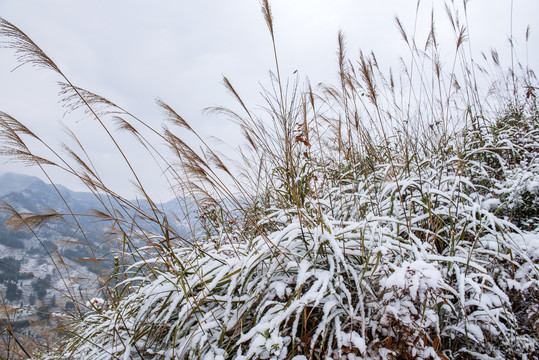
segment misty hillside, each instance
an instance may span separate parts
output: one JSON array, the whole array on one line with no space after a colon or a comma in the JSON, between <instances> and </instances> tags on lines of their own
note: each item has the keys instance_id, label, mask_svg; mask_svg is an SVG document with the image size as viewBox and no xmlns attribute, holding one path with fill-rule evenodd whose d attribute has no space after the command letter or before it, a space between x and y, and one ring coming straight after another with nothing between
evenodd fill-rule
<instances>
[{"instance_id":1,"label":"misty hillside","mask_svg":"<svg viewBox=\"0 0 539 360\"><path fill-rule=\"evenodd\" d=\"M20 333L39 341L41 335L56 324L48 314L73 308L75 299L83 302L98 291L103 272L108 273L113 266L114 250L111 241L116 235L110 234L111 226L110 222L94 216L95 211L106 212L105 208L94 194L85 192L74 192L64 186L47 184L36 177L12 173L0 174L0 200L5 203L0 212L0 288L4 296L4 304L24 309L14 320ZM56 220L43 222L40 226L29 228L18 223L19 231L5 223L14 213L8 208L11 207L21 215L58 213L68 215ZM172 210L177 209L176 201L161 205L167 215L174 219L178 217ZM58 289L64 288L70 286L76 299L58 293ZM147 229L157 229L154 224L146 222ZM99 263L89 260L97 257L101 259ZM72 211L78 223L69 215ZM148 207L142 201L140 207ZM79 224L84 233L79 228Z\"/></svg>"},{"instance_id":2,"label":"misty hillside","mask_svg":"<svg viewBox=\"0 0 539 360\"><path fill-rule=\"evenodd\" d=\"M55 212L65 215L62 220L55 222L54 226L47 225L40 228L38 234L46 238L68 238L72 236L79 240L83 240L83 236L72 228L77 226L72 219L71 212L75 215L77 220L86 231L85 235L92 245L100 245L104 239L108 224L94 216L94 210L101 212L106 212L105 206L95 195L89 192L75 192L60 184L50 185L36 177L11 173L0 175L0 199L10 205L20 213L28 213L39 214ZM1 211L0 216L1 221L0 228L0 244L15 248L23 245L19 243L34 236L31 234L24 234L29 229L22 229L16 232L7 229L4 223L10 214L6 211ZM182 218L185 222L185 216L178 205L177 200L173 200L160 205L164 215L169 216L172 224L176 223L179 232L183 233L189 229L182 229ZM148 205L143 201L137 201L142 209L147 209ZM156 229L155 225L147 222L146 226L150 229ZM28 246L32 246L29 242Z\"/></svg>"},{"instance_id":3,"label":"misty hillside","mask_svg":"<svg viewBox=\"0 0 539 360\"><path fill-rule=\"evenodd\" d=\"M66 203L70 207L74 214L84 215L91 209L102 209L102 207L94 196L89 193L76 193L60 185L57 186L66 204L52 185L44 183L37 177L8 173L0 176L0 199L11 206L19 213L27 213L38 214L55 212L67 214L68 210ZM1 223L0 228L0 244L14 249L19 248L38 252L43 251L38 239L45 241L49 242L55 240L74 238L80 240L81 235L73 231L72 226L69 222L60 221L45 225L35 230L38 240L26 227L22 226L19 231L13 231L7 228L5 222L10 214L5 207L0 214ZM88 231L88 239L98 245L104 232L104 225L90 218L81 216L77 217Z\"/></svg>"}]
</instances>

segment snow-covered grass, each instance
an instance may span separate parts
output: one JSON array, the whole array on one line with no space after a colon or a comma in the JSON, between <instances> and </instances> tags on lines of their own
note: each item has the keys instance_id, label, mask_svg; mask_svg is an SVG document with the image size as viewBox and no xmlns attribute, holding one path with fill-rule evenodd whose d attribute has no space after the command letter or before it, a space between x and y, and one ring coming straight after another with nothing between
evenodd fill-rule
<instances>
[{"instance_id":1,"label":"snow-covered grass","mask_svg":"<svg viewBox=\"0 0 539 360\"><path fill-rule=\"evenodd\" d=\"M144 211L107 190L80 157L73 157L83 171L64 166L92 189L108 192L110 212L98 216L115 220L125 206L160 225L161 233L145 231L131 217L114 221L121 244L112 275L105 279L101 297L90 300L86 310L73 315L73 324L64 343L42 357L50 359L297 359L533 359L539 357L539 156L539 122L535 75L526 68L503 75L484 93L483 69L472 62L465 44L465 26L455 19L456 9L447 8L457 36L455 61L449 73L441 67L434 26L421 50L398 21L399 29L410 48L410 64L398 78L383 75L374 57L361 55L356 64L345 57L343 35L338 36L340 85L312 89L309 83L302 87L296 78L284 84L278 70L264 96L266 107L260 114L249 109L226 77L223 83L239 103L239 110L216 108L211 111L237 121L248 142L241 155L246 164L240 174L201 140L200 152L192 149L173 131L165 128L161 135L176 157L172 162L156 155L169 177L199 203L199 218L191 238L181 239L151 201ZM152 149L126 119L140 121L119 106L67 83L63 93L78 106L99 107L101 111L91 111L103 127L106 114L122 114L123 128L136 135L151 153ZM197 137L195 130L169 106L160 102L168 120ZM1 125L15 134L28 133L17 121L5 118ZM261 4L275 46L272 14L268 2ZM38 65L57 70L45 57ZM46 160L32 157L32 161L44 166ZM31 56L46 56L35 49ZM145 242L147 247L132 246Z\"/></svg>"},{"instance_id":2,"label":"snow-covered grass","mask_svg":"<svg viewBox=\"0 0 539 360\"><path fill-rule=\"evenodd\" d=\"M308 358L388 359L400 357L405 359L496 358L534 358L539 352L537 337L539 302L539 236L536 228L519 228L510 214L519 214L518 223L530 223L538 213L527 210L529 204L507 200L506 193L493 191L515 181L509 177L521 167L534 165L513 162L514 158L530 156L529 161L537 166L537 148L526 153L508 136L503 139L504 146L498 143L486 144L470 141L465 149L449 140L453 150L421 158L387 178L387 167L382 163L370 174L353 169L305 198L303 208L280 208L278 201L257 224L271 228L248 241L231 240L225 232L199 242L201 248L173 247L167 256L132 265L128 271L134 274L121 286L130 285L131 293L117 302L107 302L77 325L76 336L64 350L75 358L107 359L111 357L233 359L288 359L300 354ZM534 137L535 148L539 142L537 119L523 113L515 127L532 126L527 141ZM489 125L460 137L490 137L494 128ZM494 156L500 167L508 171L495 177L487 159ZM139 277L146 266L151 266L154 275ZM312 171L311 176L324 177L326 170ZM533 186L520 179L520 187L533 190ZM485 176L493 184L484 187Z\"/></svg>"}]
</instances>

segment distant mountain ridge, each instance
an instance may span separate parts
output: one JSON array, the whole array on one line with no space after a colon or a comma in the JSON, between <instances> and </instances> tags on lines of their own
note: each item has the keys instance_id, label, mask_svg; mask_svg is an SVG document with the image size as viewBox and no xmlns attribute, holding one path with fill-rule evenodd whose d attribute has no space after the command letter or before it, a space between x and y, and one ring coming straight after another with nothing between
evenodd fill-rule
<instances>
[{"instance_id":1,"label":"distant mountain ridge","mask_svg":"<svg viewBox=\"0 0 539 360\"><path fill-rule=\"evenodd\" d=\"M37 177L13 173L6 173L0 176L0 199L15 205L23 199L27 199L27 210L33 212L39 212L45 207L54 209L63 213L67 209L62 199L58 194L59 191L70 207L75 207L77 211L73 212L80 213L78 210L102 207L94 195L88 192L75 192L60 184L51 185L46 183Z\"/></svg>"},{"instance_id":2,"label":"distant mountain ridge","mask_svg":"<svg viewBox=\"0 0 539 360\"><path fill-rule=\"evenodd\" d=\"M10 193L15 192L19 192L26 189L31 188L39 188L47 185L43 181L36 177L8 172L4 174L0 175L0 198Z\"/></svg>"},{"instance_id":3,"label":"distant mountain ridge","mask_svg":"<svg viewBox=\"0 0 539 360\"><path fill-rule=\"evenodd\" d=\"M1 253L23 260L27 253L45 256L47 252L58 246L57 242L62 240L83 241L89 241L92 246L99 251L105 232L105 224L97 222L92 218L84 215L91 209L104 210L97 198L90 193L76 192L70 190L64 186L48 184L36 177L12 173L0 174L0 199L20 213L32 213L36 214L49 213L53 210L63 214L73 213L78 215L77 220L85 230L84 236L73 226L74 220L68 217L62 221L53 221L31 230L24 227L16 232L7 228L5 222L11 214L7 211L0 211L0 245ZM67 258L84 257L86 252L81 245L73 245L66 249L56 248L61 254L65 249ZM42 262L49 261L43 257ZM58 191L62 194L59 197Z\"/></svg>"},{"instance_id":4,"label":"distant mountain ridge","mask_svg":"<svg viewBox=\"0 0 539 360\"><path fill-rule=\"evenodd\" d=\"M36 177L8 172L0 175L0 199L11 205L19 212L41 213L47 212L51 209L63 214L73 213L79 215L77 219L85 229L90 229L91 233L102 230L102 225L96 226L97 218L90 216L82 216L92 210L107 212L100 200L91 192L81 192L73 191L60 184L50 185ZM169 219L169 222L176 225L178 232L185 234L187 227L182 222L175 221L176 218L191 218L193 209L189 209L187 216L175 200L157 205ZM8 214L0 212L0 245L3 241L2 236L10 232L3 226ZM138 200L137 203L141 209L149 208L148 202ZM147 223L148 229L152 229L152 224Z\"/></svg>"}]
</instances>

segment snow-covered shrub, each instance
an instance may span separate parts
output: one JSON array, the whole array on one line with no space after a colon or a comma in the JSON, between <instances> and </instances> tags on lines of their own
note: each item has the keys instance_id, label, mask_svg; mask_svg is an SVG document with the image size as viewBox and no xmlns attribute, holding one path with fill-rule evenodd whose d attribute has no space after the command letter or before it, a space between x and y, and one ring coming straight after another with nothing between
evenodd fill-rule
<instances>
[{"instance_id":1,"label":"snow-covered shrub","mask_svg":"<svg viewBox=\"0 0 539 360\"><path fill-rule=\"evenodd\" d=\"M213 235L212 241L200 241L195 248L175 246L170 251L132 265L128 272L148 275L128 277L122 286L131 284L131 294L84 317L75 330L77 336L62 350L74 358L108 359L112 356L152 359L289 359L295 357L338 359L450 359L482 357L515 358L528 353L531 359L538 354L537 333L539 235L518 228L507 218L500 217L498 207L486 206L493 197L477 179L490 171L490 166L475 160L482 152L490 154L490 148L458 148L455 141L453 154L432 154L404 171L394 162L394 176L386 176L387 166L381 163L369 174L352 173L354 168L302 199L305 208L280 208L279 193L274 194L266 217L259 218L257 226L266 229L249 241L231 241L226 232ZM310 171L318 178L328 177L326 169ZM481 129L487 137L491 127ZM494 181L504 182L504 173Z\"/></svg>"},{"instance_id":2,"label":"snow-covered shrub","mask_svg":"<svg viewBox=\"0 0 539 360\"><path fill-rule=\"evenodd\" d=\"M487 209L494 212L499 216L505 216L518 225L529 230L536 229L539 222L539 125L536 102L529 100L518 109L509 108L503 116L490 124L487 129L468 135L477 139L473 144L473 151L467 152L467 159L478 162L480 171L474 171L474 181L479 182L484 181L485 189L481 192L487 196L481 205Z\"/></svg>"}]
</instances>

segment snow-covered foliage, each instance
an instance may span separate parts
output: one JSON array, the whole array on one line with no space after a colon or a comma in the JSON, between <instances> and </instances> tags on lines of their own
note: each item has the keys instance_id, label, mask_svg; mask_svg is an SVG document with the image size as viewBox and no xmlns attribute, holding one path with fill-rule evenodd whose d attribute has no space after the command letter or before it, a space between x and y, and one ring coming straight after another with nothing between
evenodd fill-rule
<instances>
[{"instance_id":1,"label":"snow-covered foliage","mask_svg":"<svg viewBox=\"0 0 539 360\"><path fill-rule=\"evenodd\" d=\"M117 286L130 288L128 296L102 304L78 323L63 353L77 359L139 358L144 359L416 359L502 358L531 359L539 356L538 328L539 324L539 236L537 226L537 204L539 172L539 123L536 114L524 111L473 130L462 130L443 148L406 163L397 162L397 153L379 162L371 172L351 166L346 172L310 162L309 176L313 190L303 198L303 207L285 206L280 193L268 188L266 209L256 224L242 223L258 235L246 241L232 232L218 232L194 248L178 246L129 267L130 278ZM306 181L298 176L296 182Z\"/></svg>"}]
</instances>

